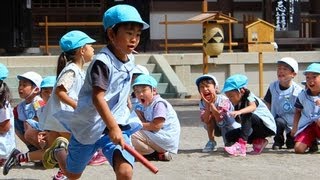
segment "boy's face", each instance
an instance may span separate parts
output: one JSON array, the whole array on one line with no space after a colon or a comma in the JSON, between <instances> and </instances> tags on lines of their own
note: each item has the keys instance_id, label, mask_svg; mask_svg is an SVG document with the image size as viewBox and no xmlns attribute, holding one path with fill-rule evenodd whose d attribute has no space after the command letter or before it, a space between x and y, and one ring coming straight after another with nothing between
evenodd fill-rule
<instances>
[{"instance_id":1,"label":"boy's face","mask_svg":"<svg viewBox=\"0 0 320 180\"><path fill-rule=\"evenodd\" d=\"M150 86L146 85L137 85L136 87L135 85L133 89L136 97L143 106L147 106L151 104L154 96L156 94L156 90Z\"/></svg>"},{"instance_id":2,"label":"boy's face","mask_svg":"<svg viewBox=\"0 0 320 180\"><path fill-rule=\"evenodd\" d=\"M21 79L20 81L19 79L19 84L18 89L19 97L23 99L26 99L27 97L31 97L30 94L35 93L39 93L38 92L37 90L34 90L36 88L37 89L39 88L35 87L31 81L27 79ZM33 89L34 91L33 93Z\"/></svg>"},{"instance_id":3,"label":"boy's face","mask_svg":"<svg viewBox=\"0 0 320 180\"><path fill-rule=\"evenodd\" d=\"M112 45L114 49L113 53L119 58L125 56L125 58L127 54L131 54L138 45L140 41L141 32L141 28L140 26L128 25L120 25L116 33L110 29L108 31L108 35Z\"/></svg>"},{"instance_id":4,"label":"boy's face","mask_svg":"<svg viewBox=\"0 0 320 180\"><path fill-rule=\"evenodd\" d=\"M47 102L51 95L53 87L44 87L46 88L41 88L40 95L42 99L46 102Z\"/></svg>"},{"instance_id":5,"label":"boy's face","mask_svg":"<svg viewBox=\"0 0 320 180\"><path fill-rule=\"evenodd\" d=\"M203 98L204 98L208 101L211 101L216 95L216 91L215 86L212 82L211 84L208 80L204 80L199 83L199 91Z\"/></svg>"},{"instance_id":6,"label":"boy's face","mask_svg":"<svg viewBox=\"0 0 320 180\"><path fill-rule=\"evenodd\" d=\"M235 105L239 104L239 103L241 100L242 94L237 90L233 90L231 91L225 92L225 94L231 102L234 106Z\"/></svg>"},{"instance_id":7,"label":"boy's face","mask_svg":"<svg viewBox=\"0 0 320 180\"><path fill-rule=\"evenodd\" d=\"M292 68L288 65L284 63L279 63L277 66L277 75L278 79L280 82L280 84L283 83L289 82L295 77L296 73L292 71Z\"/></svg>"},{"instance_id":8,"label":"boy's face","mask_svg":"<svg viewBox=\"0 0 320 180\"><path fill-rule=\"evenodd\" d=\"M320 74L316 73L315 73L310 72L305 74L306 78L306 84L308 88L313 93L311 94L318 95L320 92Z\"/></svg>"}]
</instances>

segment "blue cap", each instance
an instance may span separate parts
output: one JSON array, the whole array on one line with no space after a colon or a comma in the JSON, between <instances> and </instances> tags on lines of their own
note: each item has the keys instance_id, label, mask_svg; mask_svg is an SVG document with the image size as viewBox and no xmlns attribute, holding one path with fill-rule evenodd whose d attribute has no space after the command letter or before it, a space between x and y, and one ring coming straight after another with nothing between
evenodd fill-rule
<instances>
[{"instance_id":1,"label":"blue cap","mask_svg":"<svg viewBox=\"0 0 320 180\"><path fill-rule=\"evenodd\" d=\"M93 43L97 41L93 39L88 36L88 35L81 31L77 30L74 30L67 33L61 38L59 43L60 47L61 48L63 52L67 52L81 47L87 44Z\"/></svg>"},{"instance_id":2,"label":"blue cap","mask_svg":"<svg viewBox=\"0 0 320 180\"><path fill-rule=\"evenodd\" d=\"M40 86L42 88L54 87L54 86L56 82L56 76L48 76L44 78L43 79Z\"/></svg>"},{"instance_id":3,"label":"blue cap","mask_svg":"<svg viewBox=\"0 0 320 180\"><path fill-rule=\"evenodd\" d=\"M148 85L154 88L158 87L157 86L157 82L153 77L149 75L142 74L138 76L134 81L132 87L136 86L137 85Z\"/></svg>"},{"instance_id":4,"label":"blue cap","mask_svg":"<svg viewBox=\"0 0 320 180\"><path fill-rule=\"evenodd\" d=\"M313 73L319 73L320 75L320 64L318 63L313 63L309 65L303 73L305 76L305 74L310 72Z\"/></svg>"},{"instance_id":5,"label":"blue cap","mask_svg":"<svg viewBox=\"0 0 320 180\"><path fill-rule=\"evenodd\" d=\"M233 75L226 79L222 92L226 92L234 90L237 90L247 86L248 82L248 78L244 75L240 74L237 74Z\"/></svg>"},{"instance_id":6,"label":"blue cap","mask_svg":"<svg viewBox=\"0 0 320 180\"><path fill-rule=\"evenodd\" d=\"M117 5L110 8L104 13L103 20L104 30L113 26L119 23L126 22L134 22L141 23L143 26L142 30L149 28L149 25L141 19L140 15L137 10L133 6L127 5L121 4L123 5Z\"/></svg>"},{"instance_id":7,"label":"blue cap","mask_svg":"<svg viewBox=\"0 0 320 180\"><path fill-rule=\"evenodd\" d=\"M196 79L196 82L195 82L198 87L199 87L200 82L205 79L210 79L214 81L215 85L215 87L218 87L219 85L217 79L216 80L215 76L207 74L203 74L205 75L202 75Z\"/></svg>"},{"instance_id":8,"label":"blue cap","mask_svg":"<svg viewBox=\"0 0 320 180\"><path fill-rule=\"evenodd\" d=\"M6 66L1 63L0 64L0 80L2 80L6 79L9 73L9 72Z\"/></svg>"}]
</instances>

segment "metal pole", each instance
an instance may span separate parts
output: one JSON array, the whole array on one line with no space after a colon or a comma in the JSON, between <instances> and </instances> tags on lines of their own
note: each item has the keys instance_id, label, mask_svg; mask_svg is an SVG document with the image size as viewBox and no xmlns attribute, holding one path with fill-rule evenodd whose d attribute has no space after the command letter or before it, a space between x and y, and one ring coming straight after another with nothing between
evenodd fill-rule
<instances>
[{"instance_id":1,"label":"metal pole","mask_svg":"<svg viewBox=\"0 0 320 180\"><path fill-rule=\"evenodd\" d=\"M207 74L208 72L208 56L205 51L204 47L202 48L203 54L203 74ZM202 7L202 12L205 13L208 11L208 5L207 0L203 0ZM205 23L208 23L206 22L204 23L202 23L202 24L203 32L205 27L206 27Z\"/></svg>"},{"instance_id":2,"label":"metal pole","mask_svg":"<svg viewBox=\"0 0 320 180\"><path fill-rule=\"evenodd\" d=\"M167 15L165 15L165 54L169 53L168 52L168 26L167 19Z\"/></svg>"}]
</instances>

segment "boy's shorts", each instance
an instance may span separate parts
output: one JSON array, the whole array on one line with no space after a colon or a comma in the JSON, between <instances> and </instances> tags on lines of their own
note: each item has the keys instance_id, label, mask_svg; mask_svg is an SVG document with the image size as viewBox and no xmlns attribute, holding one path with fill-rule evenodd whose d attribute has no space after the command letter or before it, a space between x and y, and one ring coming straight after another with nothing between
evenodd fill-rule
<instances>
[{"instance_id":1,"label":"boy's shorts","mask_svg":"<svg viewBox=\"0 0 320 180\"><path fill-rule=\"evenodd\" d=\"M14 125L16 132L17 130L20 134L24 135L25 134L24 121L18 120L20 119L15 119Z\"/></svg>"},{"instance_id":2,"label":"boy's shorts","mask_svg":"<svg viewBox=\"0 0 320 180\"><path fill-rule=\"evenodd\" d=\"M132 167L133 167L135 159L134 158L130 153L125 150L123 150L121 146L113 144L110 139L108 135L102 135L102 137L98 140L97 140L95 144L85 145L78 142L74 137L75 136L71 136L68 148L68 154L66 162L66 167L67 171L75 174L79 174L83 172L88 163L91 159L94 153L100 148L101 148L104 155L108 160L109 164L113 167L113 155L115 151L115 150L119 150L124 158L125 159L130 163ZM131 144L131 142L130 138L127 134L123 134L124 139L127 144Z\"/></svg>"},{"instance_id":3,"label":"boy's shorts","mask_svg":"<svg viewBox=\"0 0 320 180\"><path fill-rule=\"evenodd\" d=\"M26 122L34 129L40 131L39 122L33 119L27 119Z\"/></svg>"},{"instance_id":4,"label":"boy's shorts","mask_svg":"<svg viewBox=\"0 0 320 180\"><path fill-rule=\"evenodd\" d=\"M309 148L317 138L320 138L320 127L318 127L316 123L312 123L295 137L295 142L298 142L306 144Z\"/></svg>"}]
</instances>

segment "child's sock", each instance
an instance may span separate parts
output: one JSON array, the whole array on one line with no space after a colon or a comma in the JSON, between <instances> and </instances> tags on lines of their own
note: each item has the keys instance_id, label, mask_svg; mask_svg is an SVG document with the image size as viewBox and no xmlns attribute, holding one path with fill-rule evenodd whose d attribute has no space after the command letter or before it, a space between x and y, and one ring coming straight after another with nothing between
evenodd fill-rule
<instances>
[{"instance_id":1,"label":"child's sock","mask_svg":"<svg viewBox=\"0 0 320 180\"><path fill-rule=\"evenodd\" d=\"M23 162L27 163L27 161L28 163L30 159L29 154L29 152L25 153L21 153L17 155L17 158L20 163Z\"/></svg>"}]
</instances>

